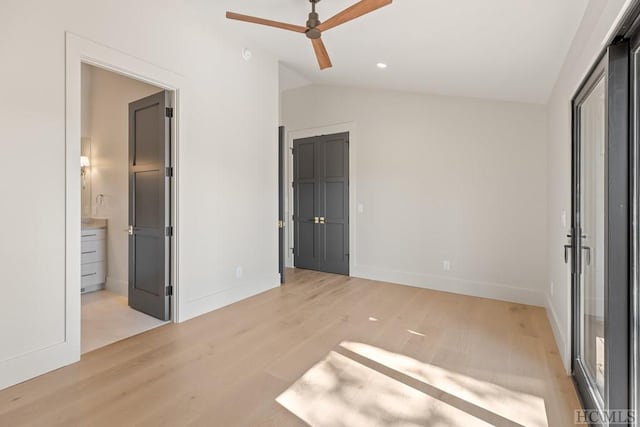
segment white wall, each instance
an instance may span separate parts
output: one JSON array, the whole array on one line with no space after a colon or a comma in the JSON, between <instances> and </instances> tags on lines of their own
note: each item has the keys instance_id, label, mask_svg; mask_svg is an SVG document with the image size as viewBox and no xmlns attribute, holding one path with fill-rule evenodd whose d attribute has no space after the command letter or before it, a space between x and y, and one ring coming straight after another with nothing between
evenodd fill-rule
<instances>
[{"instance_id":1,"label":"white wall","mask_svg":"<svg viewBox=\"0 0 640 427\"><path fill-rule=\"evenodd\" d=\"M240 56L245 43L221 34L208 17L193 9L191 1L151 0L106 2L70 0L52 2L31 0L3 0L0 5L0 77L5 83L0 111L1 144L0 192L3 206L0 219L5 226L0 244L0 267L3 301L8 301L0 312L0 389L58 366L68 359L48 357L50 350L65 344L65 31L69 31L183 76L185 84L180 93L182 139L179 146L179 175L178 218L179 247L178 284L181 301L181 321L278 285L277 262L277 165L278 67L276 58L253 47L253 60L247 64ZM244 276L238 279L235 274L236 266L243 265Z\"/></svg>"},{"instance_id":2,"label":"white wall","mask_svg":"<svg viewBox=\"0 0 640 427\"><path fill-rule=\"evenodd\" d=\"M544 106L505 102L324 86L310 86L284 92L282 100L282 123L291 131L349 122L355 125L356 175L350 186L365 211L350 214L357 219L355 265L352 275L494 298L543 305L547 278L546 239L546 117ZM443 271L443 260L451 261L451 272Z\"/></svg>"},{"instance_id":3,"label":"white wall","mask_svg":"<svg viewBox=\"0 0 640 427\"><path fill-rule=\"evenodd\" d=\"M88 103L81 113L88 114L88 129L86 133L91 139L91 216L108 219L107 248L107 289L122 295L128 295L128 213L129 196L128 181L129 177L128 114L128 103L159 92L160 88L95 67L85 64L82 68L83 82L87 76L90 83Z\"/></svg>"},{"instance_id":4,"label":"white wall","mask_svg":"<svg viewBox=\"0 0 640 427\"><path fill-rule=\"evenodd\" d=\"M549 196L548 213L548 249L549 278L546 288L548 313L565 367L569 371L571 327L570 271L563 258L563 246L568 242L566 235L570 232L571 222L571 101L582 81L606 45L607 36L624 6L626 0L591 0L589 4L552 93L547 109L548 119L548 192ZM562 220L566 216L566 222Z\"/></svg>"}]
</instances>

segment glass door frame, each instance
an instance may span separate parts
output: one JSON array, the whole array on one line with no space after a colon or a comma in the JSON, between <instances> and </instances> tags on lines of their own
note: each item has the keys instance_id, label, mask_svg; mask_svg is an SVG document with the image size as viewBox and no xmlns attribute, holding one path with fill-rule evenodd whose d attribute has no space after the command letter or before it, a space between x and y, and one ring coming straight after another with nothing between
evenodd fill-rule
<instances>
[{"instance_id":1,"label":"glass door frame","mask_svg":"<svg viewBox=\"0 0 640 427\"><path fill-rule=\"evenodd\" d=\"M640 6L636 6L635 19L629 24L630 52L630 86L631 92L630 115L631 137L630 149L632 182L631 187L632 225L631 264L632 284L630 292L630 360L631 364L630 371L630 395L631 403L630 408L636 411L636 419L640 410Z\"/></svg>"},{"instance_id":2,"label":"glass door frame","mask_svg":"<svg viewBox=\"0 0 640 427\"><path fill-rule=\"evenodd\" d=\"M571 250L572 304L572 351L571 366L573 379L585 409L602 411L630 408L630 312L629 303L631 226L630 221L630 146L629 141L630 93L629 65L630 58L629 39L623 38L613 43L590 72L572 101L573 136L572 141L572 227L567 248ZM582 314L580 308L580 288L583 259L582 243L580 162L581 134L580 107L603 77L605 81L605 215L604 270L604 333L605 337L604 390L603 402L598 397L598 393L588 378L585 367L580 358Z\"/></svg>"}]
</instances>

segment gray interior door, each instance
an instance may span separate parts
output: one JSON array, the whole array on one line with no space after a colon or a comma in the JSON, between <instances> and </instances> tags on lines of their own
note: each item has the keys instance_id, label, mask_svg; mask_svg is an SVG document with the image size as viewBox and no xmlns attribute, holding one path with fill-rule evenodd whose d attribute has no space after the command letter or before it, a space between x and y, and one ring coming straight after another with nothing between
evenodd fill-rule
<instances>
[{"instance_id":1,"label":"gray interior door","mask_svg":"<svg viewBox=\"0 0 640 427\"><path fill-rule=\"evenodd\" d=\"M302 139L294 141L294 251L295 267L348 275L349 269L349 133L343 133Z\"/></svg>"},{"instance_id":2,"label":"gray interior door","mask_svg":"<svg viewBox=\"0 0 640 427\"><path fill-rule=\"evenodd\" d=\"M172 233L170 213L171 176L172 176L170 148L172 110L170 106L170 97L168 92L164 91L129 104L129 305L135 309L163 320L170 320L170 297L172 290L170 283L170 240Z\"/></svg>"},{"instance_id":3,"label":"gray interior door","mask_svg":"<svg viewBox=\"0 0 640 427\"><path fill-rule=\"evenodd\" d=\"M310 269L319 269L318 252L318 233L317 226L319 222L319 184L316 169L317 157L316 138L308 138L294 141L293 155L294 159L294 263L297 268Z\"/></svg>"}]
</instances>

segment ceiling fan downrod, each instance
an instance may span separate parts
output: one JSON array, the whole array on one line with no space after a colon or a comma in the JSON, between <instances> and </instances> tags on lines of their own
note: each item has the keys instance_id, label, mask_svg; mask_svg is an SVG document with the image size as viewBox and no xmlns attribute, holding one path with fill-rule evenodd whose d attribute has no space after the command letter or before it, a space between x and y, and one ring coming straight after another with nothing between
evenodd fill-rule
<instances>
[{"instance_id":1,"label":"ceiling fan downrod","mask_svg":"<svg viewBox=\"0 0 640 427\"><path fill-rule=\"evenodd\" d=\"M312 5L312 10L309 16L308 20L306 24L308 29L306 33L307 38L312 39L319 39L321 36L321 32L316 27L322 23L319 19L319 15L316 11L316 4L321 0L309 0Z\"/></svg>"}]
</instances>

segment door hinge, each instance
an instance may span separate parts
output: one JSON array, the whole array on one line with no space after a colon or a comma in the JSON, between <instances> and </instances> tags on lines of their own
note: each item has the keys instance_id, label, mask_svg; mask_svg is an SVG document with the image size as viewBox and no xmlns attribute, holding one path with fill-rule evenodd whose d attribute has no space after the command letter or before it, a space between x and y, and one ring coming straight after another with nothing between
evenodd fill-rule
<instances>
[{"instance_id":1,"label":"door hinge","mask_svg":"<svg viewBox=\"0 0 640 427\"><path fill-rule=\"evenodd\" d=\"M166 229L166 236L169 237L173 236L173 226L167 226Z\"/></svg>"},{"instance_id":2,"label":"door hinge","mask_svg":"<svg viewBox=\"0 0 640 427\"><path fill-rule=\"evenodd\" d=\"M173 108L169 107L166 107L165 112L165 116L169 118L172 118L174 113Z\"/></svg>"},{"instance_id":3,"label":"door hinge","mask_svg":"<svg viewBox=\"0 0 640 427\"><path fill-rule=\"evenodd\" d=\"M174 286L170 285L165 288L165 296L173 296L173 287Z\"/></svg>"},{"instance_id":4,"label":"door hinge","mask_svg":"<svg viewBox=\"0 0 640 427\"><path fill-rule=\"evenodd\" d=\"M174 174L173 167L166 167L165 170L165 176L168 177L173 177Z\"/></svg>"}]
</instances>

